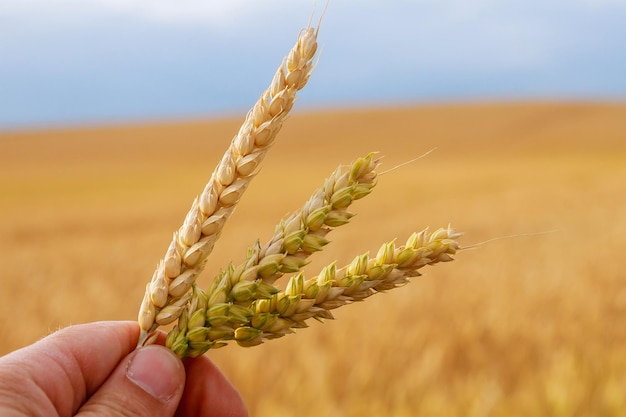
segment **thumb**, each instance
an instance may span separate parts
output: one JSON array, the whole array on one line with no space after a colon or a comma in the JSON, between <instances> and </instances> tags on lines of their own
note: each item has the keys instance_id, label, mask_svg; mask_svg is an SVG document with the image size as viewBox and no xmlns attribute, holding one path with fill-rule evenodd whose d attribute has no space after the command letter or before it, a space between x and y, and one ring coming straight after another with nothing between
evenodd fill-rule
<instances>
[{"instance_id":1,"label":"thumb","mask_svg":"<svg viewBox=\"0 0 626 417\"><path fill-rule=\"evenodd\" d=\"M155 416L173 416L183 393L185 381L185 373L182 361L166 348L158 345L149 345L133 352L123 359L105 382L80 409L77 415L82 417L111 415L132 417Z\"/></svg>"}]
</instances>

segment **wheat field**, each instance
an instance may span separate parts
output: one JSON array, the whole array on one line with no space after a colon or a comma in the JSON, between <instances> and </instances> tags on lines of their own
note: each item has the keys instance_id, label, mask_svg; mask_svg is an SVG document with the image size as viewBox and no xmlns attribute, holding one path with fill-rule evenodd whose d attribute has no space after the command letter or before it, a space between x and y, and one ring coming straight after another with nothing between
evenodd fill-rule
<instances>
[{"instance_id":1,"label":"wheat field","mask_svg":"<svg viewBox=\"0 0 626 417\"><path fill-rule=\"evenodd\" d=\"M249 245L269 238L278 219L299 207L336 167L374 150L384 156L382 172L436 148L430 155L382 175L373 193L351 207L358 216L329 236L332 242L304 270L311 276L334 259L343 264L393 238L403 241L414 231L451 225L465 233L460 244L468 246L497 237L532 234L493 241L459 253L454 262L424 268L424 274L404 287L334 311L337 318L254 348L229 347L207 352L243 394L253 416L373 415L414 416L620 416L626 407L626 289L623 251L626 245L626 105L618 103L486 103L300 112L290 117L221 236L198 283L206 287L219 268L242 261ZM7 353L66 325L96 320L135 319L146 283L193 200L202 188L244 117L230 119L142 125L90 127L0 134L0 253L3 289L0 293L0 353Z\"/></svg>"}]
</instances>

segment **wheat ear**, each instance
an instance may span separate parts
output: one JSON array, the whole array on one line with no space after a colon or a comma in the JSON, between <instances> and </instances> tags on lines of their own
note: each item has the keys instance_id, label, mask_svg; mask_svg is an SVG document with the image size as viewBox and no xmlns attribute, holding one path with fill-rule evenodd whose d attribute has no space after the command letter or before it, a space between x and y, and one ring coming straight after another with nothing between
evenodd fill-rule
<instances>
[{"instance_id":1,"label":"wheat ear","mask_svg":"<svg viewBox=\"0 0 626 417\"><path fill-rule=\"evenodd\" d=\"M177 320L185 308L187 296L222 230L224 223L229 217L249 183L256 173L258 167L281 127L285 117L294 104L296 93L306 85L313 68L313 61L317 48L317 30L309 27L301 31L295 44L276 72L270 86L262 95L247 115L239 131L217 166L204 190L194 201L180 229L175 233L164 257L159 263L146 290L138 316L141 333L139 345L144 344L150 335L161 325L165 325Z\"/></svg>"},{"instance_id":2,"label":"wheat ear","mask_svg":"<svg viewBox=\"0 0 626 417\"><path fill-rule=\"evenodd\" d=\"M299 273L290 279L284 291L277 291L268 298L258 298L247 306L231 303L211 303L207 294L195 286L191 300L177 324L167 336L166 345L181 357L200 356L209 349L225 346L230 339L242 346L252 346L292 333L294 328L307 327L306 320L313 318L320 320L333 318L331 310L346 304L362 300L374 294L406 284L410 278L420 275L419 269L426 265L433 265L439 262L451 261L459 246L456 238L462 235L449 227L430 233L426 230L411 235L404 246L397 247L393 241L382 245L376 256L372 258L367 254L356 257L350 264L337 270L334 263L324 268L318 276L305 280L303 274Z\"/></svg>"},{"instance_id":3,"label":"wheat ear","mask_svg":"<svg viewBox=\"0 0 626 417\"><path fill-rule=\"evenodd\" d=\"M282 219L275 229L273 237L262 247L257 243L249 249L245 262L237 267L229 267L221 272L213 281L208 292L210 303L235 302L239 304L248 303L257 298L266 298L272 295L275 289L272 284L284 274L298 272L305 266L310 255L322 249L329 242L326 237L332 229L348 223L354 215L347 210L353 201L363 198L371 192L376 183L376 169L380 163L374 152L357 159L348 166L340 166L326 179L323 186L314 192L301 209Z\"/></svg>"}]
</instances>

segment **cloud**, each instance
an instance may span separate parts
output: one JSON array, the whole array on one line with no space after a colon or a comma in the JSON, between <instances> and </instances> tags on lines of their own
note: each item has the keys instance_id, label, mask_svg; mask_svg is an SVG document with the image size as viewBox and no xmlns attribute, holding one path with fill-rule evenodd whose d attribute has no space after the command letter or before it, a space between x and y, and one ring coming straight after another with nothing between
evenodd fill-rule
<instances>
[{"instance_id":1,"label":"cloud","mask_svg":"<svg viewBox=\"0 0 626 417\"><path fill-rule=\"evenodd\" d=\"M245 109L262 89L300 30L313 17L314 26L325 5L323 0L249 0L0 0L0 86L0 125L15 120L70 118L114 117L165 114L194 114L223 109ZM621 18L626 10L625 0L330 0L319 36L321 60L302 101L316 104L381 100L475 97L584 94L626 97L626 83L622 74L626 72L626 27Z\"/></svg>"},{"instance_id":2,"label":"cloud","mask_svg":"<svg viewBox=\"0 0 626 417\"><path fill-rule=\"evenodd\" d=\"M281 0L275 0L268 2L244 0L231 0L227 1L213 0L179 0L175 2L170 0L93 0L98 6L116 13L123 13L140 18L149 19L159 22L167 22L171 23L188 22L197 23L202 22L226 26L257 15L263 16L271 13L271 9L280 10L283 14L296 7L297 1Z\"/></svg>"},{"instance_id":3,"label":"cloud","mask_svg":"<svg viewBox=\"0 0 626 417\"><path fill-rule=\"evenodd\" d=\"M225 27L258 16L262 18L278 12L287 14L299 9L312 9L313 1L300 0L273 0L264 2L249 0L179 0L175 1L169 0L0 0L0 15L29 18L40 15L46 15L53 18L68 21L84 18L96 18L104 16L113 16L157 22L163 24L174 24L187 23L196 24L207 23Z\"/></svg>"}]
</instances>

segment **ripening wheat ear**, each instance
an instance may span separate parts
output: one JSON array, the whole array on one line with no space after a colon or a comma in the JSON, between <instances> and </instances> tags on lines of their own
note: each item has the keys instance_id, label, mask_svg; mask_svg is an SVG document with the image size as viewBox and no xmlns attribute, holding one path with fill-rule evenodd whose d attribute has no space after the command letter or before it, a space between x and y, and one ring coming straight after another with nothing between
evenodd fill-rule
<instances>
[{"instance_id":1,"label":"ripening wheat ear","mask_svg":"<svg viewBox=\"0 0 626 417\"><path fill-rule=\"evenodd\" d=\"M139 346L161 325L172 323L179 318L189 299L191 290L197 276L203 269L205 262L221 232L224 224L229 217L249 183L256 173L258 167L281 127L285 117L294 104L296 93L306 85L313 68L313 61L317 48L317 30L309 27L300 32L296 43L278 69L270 85L247 115L238 133L216 168L204 190L194 201L180 229L175 233L164 257L157 266L151 281L148 285L139 311L138 320L141 330Z\"/></svg>"},{"instance_id":2,"label":"ripening wheat ear","mask_svg":"<svg viewBox=\"0 0 626 417\"><path fill-rule=\"evenodd\" d=\"M251 247L244 263L236 267L231 267L221 272L213 282L208 292L211 303L234 301L239 303L253 299L262 293L272 295L274 288L272 284L285 273L299 272L306 264L312 253L320 251L330 242L325 238L332 229L347 224L353 215L348 209L352 202L368 195L375 186L377 175L375 170L380 164L374 152L352 162L349 166L337 168L325 181L323 186L314 192L303 207L281 220L277 226L271 239L262 246L258 243Z\"/></svg>"},{"instance_id":3,"label":"ripening wheat ear","mask_svg":"<svg viewBox=\"0 0 626 417\"><path fill-rule=\"evenodd\" d=\"M284 291L276 289L268 294L255 296L253 300L236 300L212 302L211 292L206 293L195 285L192 296L178 323L167 335L166 346L182 358L203 355L207 350L223 347L231 340L244 347L255 346L267 340L281 337L294 332L293 329L308 327L306 321L312 318L321 320L333 318L331 310L369 297L374 294L396 288L405 284L413 277L419 276L422 267L452 260L459 247L456 238L462 235L450 227L430 233L426 230L411 235L404 245L396 246L395 241L384 243L373 258L366 254L358 256L347 266L337 269L334 263L322 269L320 274L307 280L301 272L290 278Z\"/></svg>"},{"instance_id":4,"label":"ripening wheat ear","mask_svg":"<svg viewBox=\"0 0 626 417\"><path fill-rule=\"evenodd\" d=\"M307 327L306 321L311 318L321 320L334 318L330 310L406 284L411 277L419 276L422 267L452 260L459 246L456 240L461 234L449 227L430 233L426 230L411 235L404 245L397 247L394 241L383 244L374 258L366 254L357 257L347 266L337 269L334 263L323 269L318 276L306 281L301 270L309 256L318 251L328 242L325 237L332 228L346 224L352 214L346 210L352 202L369 194L375 186L377 175L375 170L379 163L373 152L347 166L340 166L299 210L283 219L276 228L274 236L262 247L258 243L249 249L246 260L238 266L230 265L217 276L206 292L194 284L191 298L183 304L178 322L167 335L166 346L182 358L200 356L208 350L224 346L231 340L242 346L251 346L292 333L293 329ZM282 291L273 284L283 273L295 273ZM312 236L315 243L305 243Z\"/></svg>"}]
</instances>

